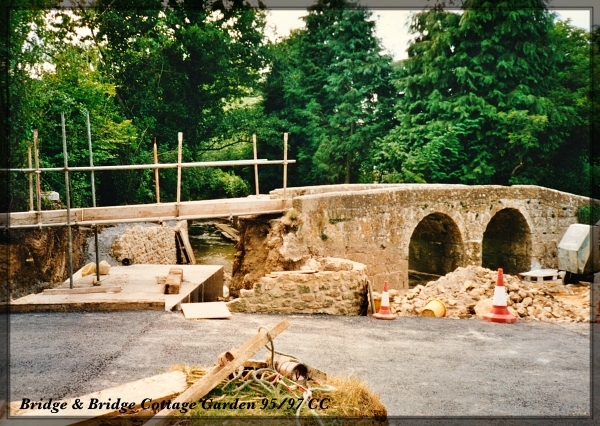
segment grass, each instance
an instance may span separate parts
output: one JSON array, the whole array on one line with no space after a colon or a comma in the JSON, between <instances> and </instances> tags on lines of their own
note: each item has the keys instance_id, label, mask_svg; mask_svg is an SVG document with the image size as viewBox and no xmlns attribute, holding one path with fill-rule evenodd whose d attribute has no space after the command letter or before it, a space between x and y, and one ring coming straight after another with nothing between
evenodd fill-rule
<instances>
[{"instance_id":1,"label":"grass","mask_svg":"<svg viewBox=\"0 0 600 426\"><path fill-rule=\"evenodd\" d=\"M268 424L296 425L296 413L302 397L302 390L296 389L290 390L280 383L271 392L254 383L236 392L235 388L243 382L236 381L225 386L227 379L206 395L204 407L199 405L186 415L180 415L177 424L182 426L186 425L225 424L229 426L253 424L259 425ZM319 417L317 418L304 402L300 411L301 425L319 425L319 419L326 425L387 425L387 412L378 395L374 393L362 382L354 377L332 377L328 376L326 386L309 380L308 385L312 390L312 406ZM170 369L186 372L190 384L200 379L208 371L202 368L174 366ZM317 390L321 387L333 387L330 391Z\"/></svg>"}]
</instances>

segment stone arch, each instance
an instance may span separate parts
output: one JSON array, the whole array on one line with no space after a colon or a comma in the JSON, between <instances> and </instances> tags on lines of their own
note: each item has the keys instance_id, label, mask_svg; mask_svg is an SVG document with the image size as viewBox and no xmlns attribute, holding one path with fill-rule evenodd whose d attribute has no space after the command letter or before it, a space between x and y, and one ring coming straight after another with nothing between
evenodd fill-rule
<instances>
[{"instance_id":1,"label":"stone arch","mask_svg":"<svg viewBox=\"0 0 600 426\"><path fill-rule=\"evenodd\" d=\"M463 263L463 239L459 228L451 217L442 213L431 213L423 218L416 226L410 238L408 259L409 281L412 285L427 278L426 274L443 275L453 271Z\"/></svg>"},{"instance_id":2,"label":"stone arch","mask_svg":"<svg viewBox=\"0 0 600 426\"><path fill-rule=\"evenodd\" d=\"M499 268L503 268L504 272L510 274L515 274L529 270L531 265L531 256L532 250L531 231L526 219L520 211L514 208L504 208L496 213L488 223L483 235L482 244L482 266L493 270Z\"/></svg>"}]
</instances>

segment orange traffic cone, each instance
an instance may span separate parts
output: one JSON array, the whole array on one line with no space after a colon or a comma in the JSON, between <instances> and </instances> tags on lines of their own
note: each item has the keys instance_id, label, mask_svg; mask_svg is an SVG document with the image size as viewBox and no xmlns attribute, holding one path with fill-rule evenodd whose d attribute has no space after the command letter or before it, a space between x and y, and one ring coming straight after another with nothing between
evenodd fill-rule
<instances>
[{"instance_id":1,"label":"orange traffic cone","mask_svg":"<svg viewBox=\"0 0 600 426\"><path fill-rule=\"evenodd\" d=\"M483 316L483 319L490 322L505 323L514 323L517 319L508 310L506 293L503 281L503 269L499 267L497 279L493 300L493 305L491 311Z\"/></svg>"},{"instance_id":2,"label":"orange traffic cone","mask_svg":"<svg viewBox=\"0 0 600 426\"><path fill-rule=\"evenodd\" d=\"M392 314L390 308L388 288L388 282L384 280L383 290L380 309L376 314L373 314L373 318L387 320L391 320L396 319L396 315Z\"/></svg>"}]
</instances>

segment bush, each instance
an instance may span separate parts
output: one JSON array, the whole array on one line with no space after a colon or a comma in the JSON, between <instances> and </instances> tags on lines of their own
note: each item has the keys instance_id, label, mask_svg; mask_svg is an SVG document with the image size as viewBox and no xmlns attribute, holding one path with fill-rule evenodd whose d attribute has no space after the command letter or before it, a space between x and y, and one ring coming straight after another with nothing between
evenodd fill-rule
<instances>
[{"instance_id":1,"label":"bush","mask_svg":"<svg viewBox=\"0 0 600 426\"><path fill-rule=\"evenodd\" d=\"M600 205L594 204L590 204L581 207L578 211L578 219L579 223L585 224L594 225L600 220Z\"/></svg>"}]
</instances>

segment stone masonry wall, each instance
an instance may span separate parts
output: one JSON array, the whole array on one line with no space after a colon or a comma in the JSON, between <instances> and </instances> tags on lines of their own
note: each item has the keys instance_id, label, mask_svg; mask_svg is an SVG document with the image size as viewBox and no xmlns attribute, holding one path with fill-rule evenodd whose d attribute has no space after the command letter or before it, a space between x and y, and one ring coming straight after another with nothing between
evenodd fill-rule
<instances>
[{"instance_id":1,"label":"stone masonry wall","mask_svg":"<svg viewBox=\"0 0 600 426\"><path fill-rule=\"evenodd\" d=\"M317 266L318 270L313 273L303 273L299 271L288 271L268 274L255 283L251 290L240 289L240 297L228 303L229 309L234 312L285 313L283 314L300 313L312 314L319 313L338 315L358 315L365 314L367 306L367 277L365 273L365 265L343 259L326 258L318 262L312 259L311 266Z\"/></svg>"},{"instance_id":2,"label":"stone masonry wall","mask_svg":"<svg viewBox=\"0 0 600 426\"><path fill-rule=\"evenodd\" d=\"M175 237L175 228L167 226L154 226L148 227L134 226L114 240L110 255L120 262L128 258L131 264L177 264L177 257Z\"/></svg>"},{"instance_id":3,"label":"stone masonry wall","mask_svg":"<svg viewBox=\"0 0 600 426\"><path fill-rule=\"evenodd\" d=\"M462 250L458 266L482 266L484 234L491 220L501 211L511 213L505 217L522 217L530 241L527 246L531 265L546 268L557 268L557 246L569 225L577 223L577 209L590 202L588 198L536 186L481 186L426 184L400 184L396 185L353 185L295 188L287 188L287 195L293 197L294 213L302 224L294 235L310 256L329 256L348 259L365 264L367 273L376 291L380 291L386 279L394 289L408 288L409 248L414 230L423 219L433 214L454 224L460 241L456 247ZM508 220L501 224L509 233L514 224ZM280 196L281 189L271 192L273 197Z\"/></svg>"}]
</instances>

